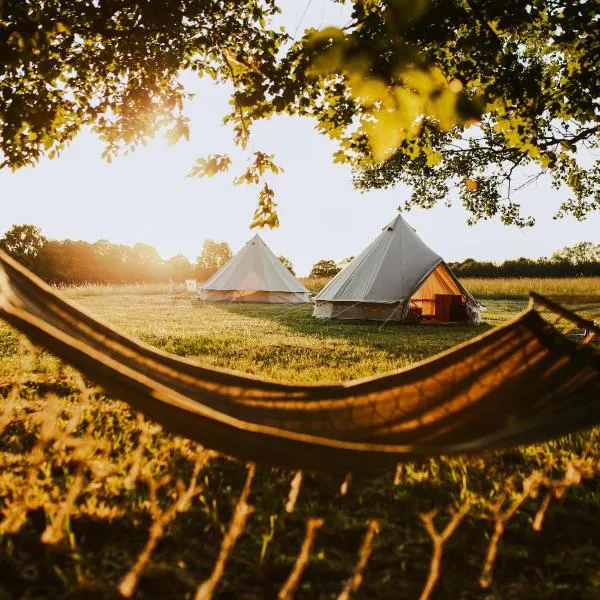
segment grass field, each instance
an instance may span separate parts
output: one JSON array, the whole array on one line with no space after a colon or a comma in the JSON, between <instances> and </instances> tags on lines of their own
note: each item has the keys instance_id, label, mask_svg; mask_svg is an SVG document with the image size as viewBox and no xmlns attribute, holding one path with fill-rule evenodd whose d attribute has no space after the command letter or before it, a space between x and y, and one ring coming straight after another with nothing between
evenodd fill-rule
<instances>
[{"instance_id":1,"label":"grass field","mask_svg":"<svg viewBox=\"0 0 600 600\"><path fill-rule=\"evenodd\" d=\"M600 461L599 438L595 431L536 446L471 458L448 458L404 465L399 471L344 480L304 473L256 466L255 472L244 464L212 454L141 419L124 404L108 397L48 354L31 350L16 333L0 322L0 599L17 598L192 598L206 578L218 585L214 598L275 599L293 571L310 522L314 538L308 561L296 585L295 598L419 598L431 574L432 539L427 527L433 523L438 533L453 520L459 526L443 546L440 575L431 597L449 599L600 598L600 485L595 473ZM172 296L161 289L123 288L100 291L92 285L67 291L69 296L101 319L153 345L208 365L223 366L288 382L329 382L376 374L413 363L506 321L527 305L518 281L487 297L484 325L445 327L326 323L313 321L309 306L232 305L193 307L186 296ZM502 534L496 559L484 568L494 530ZM227 558L222 576L212 570Z\"/></svg>"},{"instance_id":2,"label":"grass field","mask_svg":"<svg viewBox=\"0 0 600 600\"><path fill-rule=\"evenodd\" d=\"M476 297L484 299L513 298L520 298L528 295L531 290L549 296L600 296L600 277L578 277L576 278L562 278L558 279L546 278L526 278L504 279L467 278L462 280L467 289L473 293Z\"/></svg>"}]
</instances>

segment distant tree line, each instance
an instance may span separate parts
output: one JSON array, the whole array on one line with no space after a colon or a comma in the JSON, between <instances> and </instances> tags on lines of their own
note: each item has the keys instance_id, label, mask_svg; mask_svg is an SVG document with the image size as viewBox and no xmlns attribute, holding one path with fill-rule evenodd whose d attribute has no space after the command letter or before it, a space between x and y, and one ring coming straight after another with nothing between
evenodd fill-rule
<instances>
[{"instance_id":1,"label":"distant tree line","mask_svg":"<svg viewBox=\"0 0 600 600\"><path fill-rule=\"evenodd\" d=\"M182 281L188 278L194 278L200 281L206 280L231 259L233 253L228 243L206 239L194 264L181 254L164 261L153 246L141 243L131 246L100 240L92 243L84 241L47 239L38 227L31 225L13 225L0 240L0 248L15 258L46 281L57 284L106 283L110 284L173 281ZM551 257L537 259L519 258L496 263L468 258L460 262L447 263L458 277L504 278L600 276L600 243L583 242L555 252ZM355 257L349 257L337 262L331 259L323 259L314 264L309 274L310 278L332 278ZM294 268L288 257L280 256L279 260L295 275Z\"/></svg>"},{"instance_id":2,"label":"distant tree line","mask_svg":"<svg viewBox=\"0 0 600 600\"><path fill-rule=\"evenodd\" d=\"M458 277L501 278L515 278L532 277L545 278L591 276L600 276L600 244L589 242L583 242L572 246L566 247L556 252L550 257L545 257L538 259L519 258L505 261L501 263L486 262L468 258L461 262L452 262L447 264Z\"/></svg>"},{"instance_id":3,"label":"distant tree line","mask_svg":"<svg viewBox=\"0 0 600 600\"><path fill-rule=\"evenodd\" d=\"M550 257L536 259L522 258L507 260L501 263L497 263L486 261L478 261L472 258L468 258L461 262L451 262L447 264L458 277L506 278L540 277L544 278L590 276L600 276L600 243L584 242L559 250ZM329 259L320 260L313 265L309 278L332 278L355 257L349 257L339 262Z\"/></svg>"},{"instance_id":4,"label":"distant tree line","mask_svg":"<svg viewBox=\"0 0 600 600\"><path fill-rule=\"evenodd\" d=\"M38 227L31 225L14 225L0 239L0 248L16 259L47 282L57 284L101 283L114 284L169 281L182 281L187 278L194 278L203 281L212 275L233 256L228 242L205 241L195 264L181 254L164 261L153 246L141 243L130 246L102 240L93 243L73 240L51 240L46 238Z\"/></svg>"}]
</instances>

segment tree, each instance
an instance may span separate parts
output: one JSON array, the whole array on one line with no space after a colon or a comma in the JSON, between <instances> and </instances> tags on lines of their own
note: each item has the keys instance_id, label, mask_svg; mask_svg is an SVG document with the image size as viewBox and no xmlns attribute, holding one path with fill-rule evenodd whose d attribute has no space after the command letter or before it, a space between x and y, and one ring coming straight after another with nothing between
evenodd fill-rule
<instances>
[{"instance_id":1,"label":"tree","mask_svg":"<svg viewBox=\"0 0 600 600\"><path fill-rule=\"evenodd\" d=\"M330 278L334 276L341 270L339 266L334 261L329 259L324 259L326 260L321 260L314 264L310 272L309 277L312 278Z\"/></svg>"},{"instance_id":2,"label":"tree","mask_svg":"<svg viewBox=\"0 0 600 600\"><path fill-rule=\"evenodd\" d=\"M1 115L1 147L4 166L17 167L34 162L44 153L55 155L83 126L91 126L107 144L105 156L110 157L121 147L134 147L154 134L156 127L168 128L167 137L170 143L189 136L188 123L180 110L187 95L177 76L182 68L220 80L227 79L235 83L240 61L266 67L283 35L264 25L279 10L273 0L250 0L246 2L190 2L182 0L115 1L57 0L50 5L43 0L26 2L2 2L0 32L0 52L3 67L0 82ZM244 139L247 133L239 112L232 116L238 138Z\"/></svg>"},{"instance_id":3,"label":"tree","mask_svg":"<svg viewBox=\"0 0 600 600\"><path fill-rule=\"evenodd\" d=\"M230 245L226 242L216 242L208 238L203 244L202 251L197 261L196 271L198 279L203 280L211 276L229 261L233 257Z\"/></svg>"},{"instance_id":4,"label":"tree","mask_svg":"<svg viewBox=\"0 0 600 600\"><path fill-rule=\"evenodd\" d=\"M97 251L97 245L83 241L63 240L49 240L42 248L36 260L35 270L44 280L51 283L74 284L94 282L113 283L119 282L114 276L112 265L105 257L109 256L108 252L102 257ZM104 241L103 247L111 243Z\"/></svg>"},{"instance_id":5,"label":"tree","mask_svg":"<svg viewBox=\"0 0 600 600\"><path fill-rule=\"evenodd\" d=\"M295 271L293 267L293 265L290 259L284 256L279 256L278 258L281 263L288 269L291 274L295 276Z\"/></svg>"},{"instance_id":6,"label":"tree","mask_svg":"<svg viewBox=\"0 0 600 600\"><path fill-rule=\"evenodd\" d=\"M551 260L555 262L559 262L563 261L575 265L579 265L585 263L600 263L600 244L589 242L582 242L572 246L563 248L557 251L552 255Z\"/></svg>"},{"instance_id":7,"label":"tree","mask_svg":"<svg viewBox=\"0 0 600 600\"><path fill-rule=\"evenodd\" d=\"M160 281L165 279L166 265L165 261L161 258L156 249L151 245L140 243L136 243L131 249L127 260L128 266L129 276L138 281Z\"/></svg>"},{"instance_id":8,"label":"tree","mask_svg":"<svg viewBox=\"0 0 600 600\"><path fill-rule=\"evenodd\" d=\"M341 270L346 267L349 263L353 261L355 257L354 256L350 256L350 257L345 258L338 262L337 265L339 268Z\"/></svg>"},{"instance_id":9,"label":"tree","mask_svg":"<svg viewBox=\"0 0 600 600\"><path fill-rule=\"evenodd\" d=\"M91 263L80 265L89 275L87 281L103 281L107 283L122 283L132 281L136 281L139 274L134 256L135 253L131 247L121 244L116 244L104 239L93 243L91 249L93 258ZM89 277L93 272L97 273L96 278Z\"/></svg>"},{"instance_id":10,"label":"tree","mask_svg":"<svg viewBox=\"0 0 600 600\"><path fill-rule=\"evenodd\" d=\"M45 281L51 283L65 283L66 270L62 262L64 255L62 251L62 243L54 240L49 240L40 250L36 259L36 265L35 272Z\"/></svg>"},{"instance_id":11,"label":"tree","mask_svg":"<svg viewBox=\"0 0 600 600\"><path fill-rule=\"evenodd\" d=\"M190 261L183 255L180 254L173 257L167 261L166 265L168 277L175 281L181 281L194 276L194 268Z\"/></svg>"},{"instance_id":12,"label":"tree","mask_svg":"<svg viewBox=\"0 0 600 600\"><path fill-rule=\"evenodd\" d=\"M353 0L353 21L343 29L333 28L311 32L289 49L278 64L278 76L271 77L260 100L252 103L251 119L265 118L278 112L314 116L320 129L340 145L334 160L352 164L356 186L364 190L404 183L414 191L406 206L430 207L447 198L450 188L456 188L472 222L497 216L505 223L528 227L534 220L521 214L514 192L547 173L556 187L565 186L571 193L556 215L572 214L579 219L600 208L600 164L597 160L590 165L580 156L583 148L597 149L600 145L600 126L597 109L600 91L595 62L600 52L600 37L597 32L600 4L583 0L485 0L375 1ZM256 100L259 90L251 85L243 92Z\"/></svg>"},{"instance_id":13,"label":"tree","mask_svg":"<svg viewBox=\"0 0 600 600\"><path fill-rule=\"evenodd\" d=\"M243 64L253 64L258 73L270 73L281 44L287 39L285 33L266 25L279 11L275 0L248 0L244 2L228 2L176 0L101 0L93 3L88 0L30 0L0 2L0 167L16 168L36 163L42 155L56 156L83 127L90 127L106 144L103 156L109 161L122 149L133 149L162 129L170 145L190 136L189 119L182 113L183 102L190 97L178 77L182 69L219 81L230 81L238 92L247 86L238 76ZM233 103L235 107L227 120L232 124L236 141L245 148L250 130L244 107L234 92ZM255 222L277 224L270 214L261 214L275 207L266 182L260 194L264 209L256 215ZM207 161L206 174L213 174L214 161Z\"/></svg>"},{"instance_id":14,"label":"tree","mask_svg":"<svg viewBox=\"0 0 600 600\"><path fill-rule=\"evenodd\" d=\"M39 227L32 225L23 224L25 225L13 225L0 240L0 248L25 266L30 269L34 268L35 262L37 257L47 240L43 235Z\"/></svg>"},{"instance_id":15,"label":"tree","mask_svg":"<svg viewBox=\"0 0 600 600\"><path fill-rule=\"evenodd\" d=\"M154 265L152 266L160 265L164 262L155 248L151 245L138 242L132 247L133 255L138 262L145 265Z\"/></svg>"},{"instance_id":16,"label":"tree","mask_svg":"<svg viewBox=\"0 0 600 600\"><path fill-rule=\"evenodd\" d=\"M600 91L595 65L600 51L598 28L600 6L596 0L419 0L351 0L352 20L346 27L311 30L298 42L269 23L278 9L274 0L250 0L243 2L143 1L31 0L0 3L0 158L0 166L15 168L36 162L44 153L54 157L82 127L91 127L106 143L105 157L110 160L121 148L134 148L163 127L170 143L190 137L189 122L181 110L187 93L177 76L182 68L232 84L231 112L225 120L233 126L236 141L245 148L253 122L280 113L306 115L317 120L317 128L339 144L334 160L351 163L358 188L369 189L404 183L414 188L408 206L430 207L446 198L451 187L458 186L459 198L474 221L499 215L503 222L530 226L533 220L521 214L513 192L545 173L571 193L557 215L571 214L580 219L600 207L600 163L585 164L580 150L600 146L597 108ZM262 185L253 226L277 226L275 193L263 177L278 170L269 154L255 151L248 168L236 181ZM212 175L229 167L229 157L216 155L198 161L191 175Z\"/></svg>"}]
</instances>

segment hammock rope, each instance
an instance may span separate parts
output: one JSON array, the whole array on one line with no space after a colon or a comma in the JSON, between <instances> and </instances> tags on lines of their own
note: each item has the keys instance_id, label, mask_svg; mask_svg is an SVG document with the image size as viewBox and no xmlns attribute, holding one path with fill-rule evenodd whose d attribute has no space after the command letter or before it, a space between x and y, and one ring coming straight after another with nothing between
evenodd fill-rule
<instances>
[{"instance_id":1,"label":"hammock rope","mask_svg":"<svg viewBox=\"0 0 600 600\"><path fill-rule=\"evenodd\" d=\"M54 290L9 257L0 252L0 315L11 325L85 374L109 392L170 430L230 456L275 465L308 470L339 472L381 469L406 460L453 453L478 452L547 440L600 423L600 354L589 345L575 344L542 318L533 306L506 324L418 364L384 375L336 385L289 385L219 369L202 367L191 361L157 350L111 329L61 297ZM596 325L536 294L533 299L597 336Z\"/></svg>"}]
</instances>

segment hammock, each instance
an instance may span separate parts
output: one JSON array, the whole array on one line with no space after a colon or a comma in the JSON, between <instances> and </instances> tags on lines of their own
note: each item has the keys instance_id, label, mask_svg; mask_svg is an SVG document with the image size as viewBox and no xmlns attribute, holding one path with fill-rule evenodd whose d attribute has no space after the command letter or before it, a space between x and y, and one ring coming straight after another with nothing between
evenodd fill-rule
<instances>
[{"instance_id":1,"label":"hammock","mask_svg":"<svg viewBox=\"0 0 600 600\"><path fill-rule=\"evenodd\" d=\"M336 385L288 385L214 368L204 368L188 360L162 352L116 332L58 296L49 286L4 254L0 253L0 316L31 339L68 362L112 394L170 430L230 456L280 466L319 471L340 472L380 469L403 461L446 454L476 452L544 441L600 423L600 354L589 345L573 343L540 316L532 306L510 322L425 361L389 374ZM588 330L590 338L599 332L598 327L557 305L555 310Z\"/></svg>"}]
</instances>

